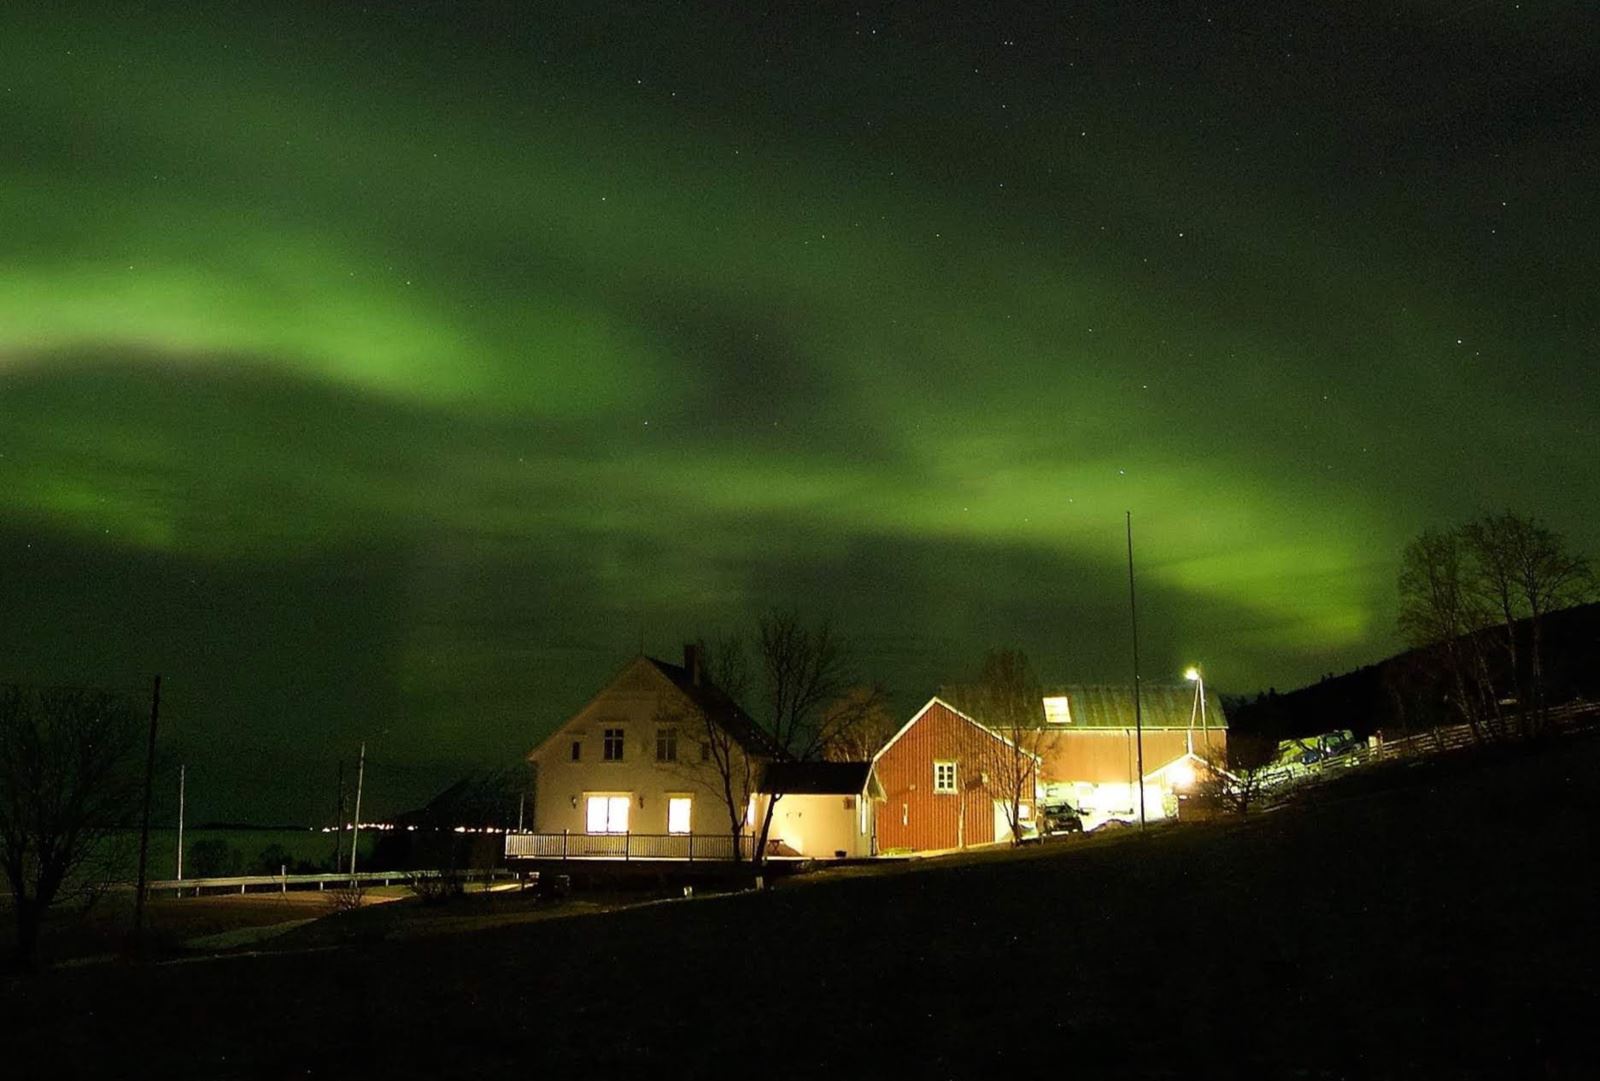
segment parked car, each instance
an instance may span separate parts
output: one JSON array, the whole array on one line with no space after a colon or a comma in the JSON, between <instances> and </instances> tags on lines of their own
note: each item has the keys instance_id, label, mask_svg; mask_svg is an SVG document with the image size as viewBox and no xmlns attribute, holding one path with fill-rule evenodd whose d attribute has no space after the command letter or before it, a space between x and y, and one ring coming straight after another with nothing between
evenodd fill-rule
<instances>
[{"instance_id":1,"label":"parked car","mask_svg":"<svg viewBox=\"0 0 1600 1081\"><path fill-rule=\"evenodd\" d=\"M1046 836L1066 833L1081 832L1083 828L1081 817L1078 811L1070 805L1064 804L1041 805L1041 833Z\"/></svg>"},{"instance_id":2,"label":"parked car","mask_svg":"<svg viewBox=\"0 0 1600 1081\"><path fill-rule=\"evenodd\" d=\"M1362 743L1348 729L1325 734L1317 737L1315 743L1307 747L1302 741L1301 745L1304 749L1298 758L1301 765L1310 766L1328 762L1342 757L1358 749Z\"/></svg>"}]
</instances>

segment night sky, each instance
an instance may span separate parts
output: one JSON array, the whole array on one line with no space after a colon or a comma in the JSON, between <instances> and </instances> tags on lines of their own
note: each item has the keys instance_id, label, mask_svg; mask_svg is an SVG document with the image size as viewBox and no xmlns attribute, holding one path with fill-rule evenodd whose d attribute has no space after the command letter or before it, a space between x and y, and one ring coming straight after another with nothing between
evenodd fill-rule
<instances>
[{"instance_id":1,"label":"night sky","mask_svg":"<svg viewBox=\"0 0 1600 1081\"><path fill-rule=\"evenodd\" d=\"M510 765L638 649L672 658L685 638L741 628L774 603L834 618L903 713L973 670L986 646L1021 645L1047 680L1129 678L1123 511L1134 516L1145 678L1173 678L1194 660L1224 692L1294 686L1392 652L1397 552L1418 529L1506 506L1539 515L1588 553L1600 549L1594 424L1600 395L1599 39L1585 3L1349 3L1272 5L983 3L936 16L932 7L579 3L92 6L6 4L0 25L0 678L142 687L164 673L163 769L188 761L196 817L311 820L328 811L336 761L369 740L375 813L399 809L473 765Z\"/></svg>"}]
</instances>

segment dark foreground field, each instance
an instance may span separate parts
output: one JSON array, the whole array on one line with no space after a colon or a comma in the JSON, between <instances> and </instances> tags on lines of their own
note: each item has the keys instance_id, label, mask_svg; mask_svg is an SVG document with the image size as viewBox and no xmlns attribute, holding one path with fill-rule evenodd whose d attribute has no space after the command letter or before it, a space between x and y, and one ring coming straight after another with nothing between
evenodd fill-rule
<instances>
[{"instance_id":1,"label":"dark foreground field","mask_svg":"<svg viewBox=\"0 0 1600 1081\"><path fill-rule=\"evenodd\" d=\"M1588 739L1500 758L1410 767L1401 781L1333 786L1313 802L1246 823L1193 827L800 883L764 893L678 902L467 933L136 969L105 965L7 984L1 1001L8 1068L23 1055L21 1077L454 1076L899 1076L1498 1076L1589 1075L1595 1005L1595 740Z\"/></svg>"}]
</instances>

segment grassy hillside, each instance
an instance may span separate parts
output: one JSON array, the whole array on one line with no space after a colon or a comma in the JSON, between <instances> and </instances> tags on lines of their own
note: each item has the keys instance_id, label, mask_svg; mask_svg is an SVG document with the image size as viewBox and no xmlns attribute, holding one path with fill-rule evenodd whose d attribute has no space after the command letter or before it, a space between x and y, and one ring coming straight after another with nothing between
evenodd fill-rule
<instances>
[{"instance_id":1,"label":"grassy hillside","mask_svg":"<svg viewBox=\"0 0 1600 1081\"><path fill-rule=\"evenodd\" d=\"M1594 1011L1593 738L1501 755L1395 767L1320 790L1312 802L1242 824L1218 824L788 883L767 893L688 901L452 936L361 944L351 948L159 967L62 972L8 987L2 1004L38 1053L60 1054L69 1073L115 1070L119 1076L286 1076L347 1071L408 1076L511 1070L560 1076L812 1076L996 1076L1001 1070L1120 1077L1239 1074L1516 1076L1588 1065L1587 1028Z\"/></svg>"}]
</instances>

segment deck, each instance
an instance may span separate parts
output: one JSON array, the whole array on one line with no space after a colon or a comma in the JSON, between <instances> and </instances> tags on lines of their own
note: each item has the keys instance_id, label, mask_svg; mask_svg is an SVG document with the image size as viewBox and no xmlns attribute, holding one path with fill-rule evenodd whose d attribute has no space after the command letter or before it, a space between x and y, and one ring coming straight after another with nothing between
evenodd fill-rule
<instances>
[{"instance_id":1,"label":"deck","mask_svg":"<svg viewBox=\"0 0 1600 1081\"><path fill-rule=\"evenodd\" d=\"M751 835L740 836L737 851L731 834L574 833L564 831L555 833L524 832L506 834L505 855L508 861L525 860L593 860L612 861L733 862L749 860L754 839Z\"/></svg>"}]
</instances>

